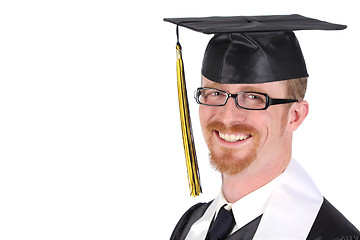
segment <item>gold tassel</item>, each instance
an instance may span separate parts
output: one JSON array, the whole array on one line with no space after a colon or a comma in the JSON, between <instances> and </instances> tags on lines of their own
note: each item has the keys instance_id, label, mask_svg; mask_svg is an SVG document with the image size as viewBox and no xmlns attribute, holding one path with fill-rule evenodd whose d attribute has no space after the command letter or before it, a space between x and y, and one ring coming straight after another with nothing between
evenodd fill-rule
<instances>
[{"instance_id":1,"label":"gold tassel","mask_svg":"<svg viewBox=\"0 0 360 240\"><path fill-rule=\"evenodd\" d=\"M202 191L201 189L199 172L196 155L194 141L192 131L191 122L188 103L187 93L185 81L184 69L182 57L181 46L178 41L176 48L177 56L177 81L178 93L180 116L182 133L183 141L186 163L190 193L191 196L198 196Z\"/></svg>"}]
</instances>

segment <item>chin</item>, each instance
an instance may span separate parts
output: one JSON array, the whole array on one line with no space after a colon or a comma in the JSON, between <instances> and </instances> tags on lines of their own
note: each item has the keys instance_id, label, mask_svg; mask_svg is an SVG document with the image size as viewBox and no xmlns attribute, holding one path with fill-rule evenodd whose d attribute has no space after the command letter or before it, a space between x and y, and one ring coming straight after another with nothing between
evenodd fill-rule
<instances>
[{"instance_id":1,"label":"chin","mask_svg":"<svg viewBox=\"0 0 360 240\"><path fill-rule=\"evenodd\" d=\"M214 153L210 151L209 158L210 156L210 163L213 168L223 174L231 175L235 175L240 173L246 169L255 161L256 157L256 151L251 151L245 155L241 156L234 156L234 155L231 150L226 152L227 153L222 152L222 154L214 154Z\"/></svg>"}]
</instances>

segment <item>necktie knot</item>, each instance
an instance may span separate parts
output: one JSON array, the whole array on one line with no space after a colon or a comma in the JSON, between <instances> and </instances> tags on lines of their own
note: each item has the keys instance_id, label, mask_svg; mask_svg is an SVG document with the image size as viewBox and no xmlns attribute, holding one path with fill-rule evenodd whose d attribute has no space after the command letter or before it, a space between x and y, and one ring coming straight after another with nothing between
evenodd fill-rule
<instances>
[{"instance_id":1,"label":"necktie knot","mask_svg":"<svg viewBox=\"0 0 360 240\"><path fill-rule=\"evenodd\" d=\"M231 232L235 224L235 220L233 215L232 210L226 210L225 207L227 205L225 205L221 207L215 220L211 226L209 230L207 240L222 240L226 238Z\"/></svg>"}]
</instances>

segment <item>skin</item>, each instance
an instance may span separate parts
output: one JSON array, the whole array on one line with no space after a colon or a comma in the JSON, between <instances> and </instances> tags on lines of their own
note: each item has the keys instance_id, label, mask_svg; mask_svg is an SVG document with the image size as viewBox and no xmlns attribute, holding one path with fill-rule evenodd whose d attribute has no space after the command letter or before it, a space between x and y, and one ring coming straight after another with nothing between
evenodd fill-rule
<instances>
[{"instance_id":1,"label":"skin","mask_svg":"<svg viewBox=\"0 0 360 240\"><path fill-rule=\"evenodd\" d=\"M225 106L219 107L200 105L199 107L200 121L204 137L210 151L210 155L215 156L211 161L213 166L221 172L222 178L222 190L224 195L228 202L233 203L271 181L283 172L291 160L293 132L299 127L306 117L308 113L309 106L306 101L301 101L297 103L271 106L266 110L247 110L236 107L234 99L230 98ZM202 77L202 86L220 89L233 94L244 91L254 91L266 93L273 98L287 98L285 85L281 81L277 82L254 84L219 84ZM233 143L229 143L219 137L219 132L238 135L247 135L247 139ZM237 126L234 130L230 126ZM247 126L247 128L242 128L242 126Z\"/></svg>"}]
</instances>

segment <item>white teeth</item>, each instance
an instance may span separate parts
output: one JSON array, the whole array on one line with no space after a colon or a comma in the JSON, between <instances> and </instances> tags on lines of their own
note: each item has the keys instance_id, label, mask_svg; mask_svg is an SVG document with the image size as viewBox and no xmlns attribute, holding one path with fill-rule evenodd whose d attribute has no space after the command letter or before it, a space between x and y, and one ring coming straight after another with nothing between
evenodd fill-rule
<instances>
[{"instance_id":1,"label":"white teeth","mask_svg":"<svg viewBox=\"0 0 360 240\"><path fill-rule=\"evenodd\" d=\"M250 137L250 135L239 135L229 134L231 135L227 134L224 134L219 132L219 134L220 138L228 142L235 142L240 140L241 141L246 139Z\"/></svg>"}]
</instances>

